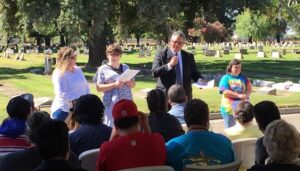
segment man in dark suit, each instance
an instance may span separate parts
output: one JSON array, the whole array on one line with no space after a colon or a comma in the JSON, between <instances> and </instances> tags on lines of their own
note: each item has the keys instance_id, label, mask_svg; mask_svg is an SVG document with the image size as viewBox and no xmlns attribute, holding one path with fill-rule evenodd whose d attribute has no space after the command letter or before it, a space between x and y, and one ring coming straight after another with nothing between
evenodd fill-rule
<instances>
[{"instance_id":1,"label":"man in dark suit","mask_svg":"<svg viewBox=\"0 0 300 171\"><path fill-rule=\"evenodd\" d=\"M191 80L197 82L199 78L202 78L201 74L197 70L193 54L187 52L182 49L185 39L185 35L181 31L177 31L172 34L169 44L169 47L165 48L160 52L156 56L152 66L152 72L154 77L157 78L157 83L156 88L161 89L167 93L168 89L174 84L179 84L183 86L188 97L189 102L192 98L192 91Z\"/></svg>"}]
</instances>

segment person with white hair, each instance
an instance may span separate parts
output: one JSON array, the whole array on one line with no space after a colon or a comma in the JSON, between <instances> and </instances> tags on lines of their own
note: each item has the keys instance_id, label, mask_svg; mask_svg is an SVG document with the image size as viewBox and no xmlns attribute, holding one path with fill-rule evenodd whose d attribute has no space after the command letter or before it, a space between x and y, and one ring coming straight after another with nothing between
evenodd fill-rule
<instances>
[{"instance_id":1,"label":"person with white hair","mask_svg":"<svg viewBox=\"0 0 300 171\"><path fill-rule=\"evenodd\" d=\"M300 166L292 162L299 156L300 150L300 135L296 128L292 125L283 120L279 119L272 122L268 125L265 131L265 135L263 141L267 152L269 156L269 160L267 165L255 165L251 168L247 171L281 171L285 170L290 171L300 171Z\"/></svg>"}]
</instances>

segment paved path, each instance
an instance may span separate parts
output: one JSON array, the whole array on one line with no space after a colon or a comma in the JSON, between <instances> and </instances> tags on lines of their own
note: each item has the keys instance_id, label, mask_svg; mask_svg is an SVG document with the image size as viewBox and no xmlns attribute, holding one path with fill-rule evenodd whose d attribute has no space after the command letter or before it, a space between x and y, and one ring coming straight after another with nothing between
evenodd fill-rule
<instances>
[{"instance_id":1,"label":"paved path","mask_svg":"<svg viewBox=\"0 0 300 171\"><path fill-rule=\"evenodd\" d=\"M289 123L295 126L300 133L300 113L296 113L298 114L289 114L281 115L282 119L283 119ZM224 129L224 124L222 119L218 119L216 120L212 120L210 121L211 129L215 132L217 132L222 133ZM255 122L255 119L254 120ZM256 122L255 123L256 125Z\"/></svg>"}]
</instances>

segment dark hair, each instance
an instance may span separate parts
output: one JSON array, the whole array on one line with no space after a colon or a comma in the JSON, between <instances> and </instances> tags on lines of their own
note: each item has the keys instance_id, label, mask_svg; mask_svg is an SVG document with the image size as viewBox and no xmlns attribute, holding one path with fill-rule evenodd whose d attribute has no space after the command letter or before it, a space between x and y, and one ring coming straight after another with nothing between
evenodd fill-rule
<instances>
[{"instance_id":1,"label":"dark hair","mask_svg":"<svg viewBox=\"0 0 300 171\"><path fill-rule=\"evenodd\" d=\"M104 106L102 102L98 96L92 94L88 94L82 96L77 99L74 108L74 117L76 121L80 124L99 124L102 120L104 113Z\"/></svg>"},{"instance_id":2,"label":"dark hair","mask_svg":"<svg viewBox=\"0 0 300 171\"><path fill-rule=\"evenodd\" d=\"M244 101L243 101L238 104L238 105L235 113L237 121L242 124L245 124L253 120L254 116L254 113L253 106L250 102Z\"/></svg>"},{"instance_id":3,"label":"dark hair","mask_svg":"<svg viewBox=\"0 0 300 171\"><path fill-rule=\"evenodd\" d=\"M35 107L34 102L34 98L33 94L29 93L26 93L19 96L29 101L33 110Z\"/></svg>"},{"instance_id":4,"label":"dark hair","mask_svg":"<svg viewBox=\"0 0 300 171\"><path fill-rule=\"evenodd\" d=\"M26 122L27 128L26 130L28 138L29 138L30 142L35 143L36 143L36 138L38 130L40 129L42 125L44 125L49 119L50 121L50 115L46 112L34 112L27 120Z\"/></svg>"},{"instance_id":5,"label":"dark hair","mask_svg":"<svg viewBox=\"0 0 300 171\"><path fill-rule=\"evenodd\" d=\"M188 127L189 126L195 124L195 125L199 125L203 126L208 127L209 119L209 109L207 103L199 99L194 99L188 102L187 103L184 109L184 119Z\"/></svg>"},{"instance_id":6,"label":"dark hair","mask_svg":"<svg viewBox=\"0 0 300 171\"><path fill-rule=\"evenodd\" d=\"M68 130L67 126L63 121L59 120L52 120L50 119L38 130L36 138L36 147L38 152L42 159L46 160L51 159L57 157L65 158L67 154L69 151L69 147Z\"/></svg>"},{"instance_id":7,"label":"dark hair","mask_svg":"<svg viewBox=\"0 0 300 171\"><path fill-rule=\"evenodd\" d=\"M8 103L6 110L9 116L13 118L15 118L26 121L28 115L30 114L31 110L31 105L29 101L19 96L12 98Z\"/></svg>"},{"instance_id":8,"label":"dark hair","mask_svg":"<svg viewBox=\"0 0 300 171\"><path fill-rule=\"evenodd\" d=\"M237 59L232 59L234 60L231 60L227 66L226 71L227 74L231 73L231 70L233 65L237 65L241 64L241 61Z\"/></svg>"},{"instance_id":9,"label":"dark hair","mask_svg":"<svg viewBox=\"0 0 300 171\"><path fill-rule=\"evenodd\" d=\"M258 126L261 131L263 131L266 129L267 125L273 121L281 118L278 108L274 102L270 101L262 101L258 103L254 106L254 115L257 122Z\"/></svg>"},{"instance_id":10,"label":"dark hair","mask_svg":"<svg viewBox=\"0 0 300 171\"><path fill-rule=\"evenodd\" d=\"M158 89L154 89L150 91L149 91L146 98L147 100L147 104L151 114L159 114L166 113L167 111L167 99L165 94L162 90Z\"/></svg>"},{"instance_id":11,"label":"dark hair","mask_svg":"<svg viewBox=\"0 0 300 171\"><path fill-rule=\"evenodd\" d=\"M186 102L186 99L187 97L184 89L183 86L176 84L175 84L171 86L168 91L168 97L171 102L178 103L182 103Z\"/></svg>"},{"instance_id":12,"label":"dark hair","mask_svg":"<svg viewBox=\"0 0 300 171\"><path fill-rule=\"evenodd\" d=\"M139 120L139 117L138 116L135 116L131 117L125 118L114 120L114 123L115 127L116 127L122 130L125 130L137 124Z\"/></svg>"},{"instance_id":13,"label":"dark hair","mask_svg":"<svg viewBox=\"0 0 300 171\"><path fill-rule=\"evenodd\" d=\"M106 50L106 55L113 54L114 53L118 54L122 54L122 47L120 45L114 44L112 44L108 46Z\"/></svg>"}]
</instances>

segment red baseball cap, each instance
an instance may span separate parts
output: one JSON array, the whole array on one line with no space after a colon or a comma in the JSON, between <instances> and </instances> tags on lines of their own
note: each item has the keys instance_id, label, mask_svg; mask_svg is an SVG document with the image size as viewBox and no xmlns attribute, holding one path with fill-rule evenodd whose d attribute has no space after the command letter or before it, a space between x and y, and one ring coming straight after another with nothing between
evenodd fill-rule
<instances>
[{"instance_id":1,"label":"red baseball cap","mask_svg":"<svg viewBox=\"0 0 300 171\"><path fill-rule=\"evenodd\" d=\"M130 100L122 99L115 104L113 108L112 113L114 120L122 119L131 117L138 116L138 112L136 104L132 101Z\"/></svg>"}]
</instances>

